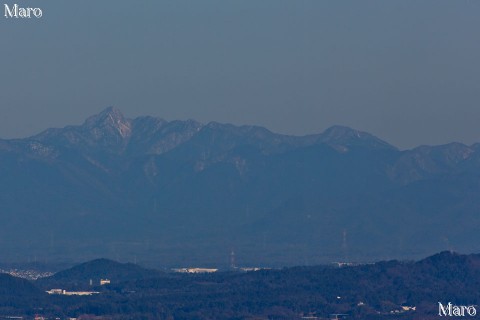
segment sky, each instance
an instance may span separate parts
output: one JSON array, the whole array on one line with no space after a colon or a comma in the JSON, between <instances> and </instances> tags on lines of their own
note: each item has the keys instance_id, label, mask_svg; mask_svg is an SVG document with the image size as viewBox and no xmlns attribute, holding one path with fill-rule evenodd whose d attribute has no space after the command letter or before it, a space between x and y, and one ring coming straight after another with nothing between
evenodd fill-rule
<instances>
[{"instance_id":1,"label":"sky","mask_svg":"<svg viewBox=\"0 0 480 320\"><path fill-rule=\"evenodd\" d=\"M3 0L0 20L0 139L27 137L48 128L82 123L86 118L114 105L128 117L151 115L169 120L192 119L205 123L213 121L264 126L275 132L298 135L318 133L333 125L344 125L373 134L402 149L425 144L435 145L456 141L470 144L480 141L480 1L472 0L376 0L329 0L189 0L144 0L140 1L110 0ZM44 13L41 19L5 19L3 3L11 6L40 7Z\"/></svg>"}]
</instances>

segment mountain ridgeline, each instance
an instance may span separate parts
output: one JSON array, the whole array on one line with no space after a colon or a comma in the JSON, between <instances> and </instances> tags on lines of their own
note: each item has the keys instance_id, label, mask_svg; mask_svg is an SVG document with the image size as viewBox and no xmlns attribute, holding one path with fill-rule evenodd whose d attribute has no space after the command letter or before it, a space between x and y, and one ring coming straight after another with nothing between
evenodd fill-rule
<instances>
[{"instance_id":1,"label":"mountain ridgeline","mask_svg":"<svg viewBox=\"0 0 480 320\"><path fill-rule=\"evenodd\" d=\"M48 130L27 139L0 140L0 216L0 254L14 260L27 260L34 256L56 260L84 260L100 256L130 261L135 257L169 266L192 264L207 266L230 265L298 265L340 260L361 261L390 258L416 258L443 250L478 251L480 219L480 144L469 146L458 143L436 146L424 146L402 151L370 134L345 127L334 126L322 133L298 137L276 134L264 128L215 123L203 124L193 121L167 121L153 117L125 118L116 108L109 108L89 118L82 125Z\"/></svg>"}]
</instances>

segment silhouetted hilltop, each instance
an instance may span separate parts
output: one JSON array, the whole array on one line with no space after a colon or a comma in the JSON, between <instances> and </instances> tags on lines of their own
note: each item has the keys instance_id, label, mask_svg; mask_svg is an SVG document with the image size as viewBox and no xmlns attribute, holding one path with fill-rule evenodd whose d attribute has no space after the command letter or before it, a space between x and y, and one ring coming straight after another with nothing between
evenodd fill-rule
<instances>
[{"instance_id":1,"label":"silhouetted hilltop","mask_svg":"<svg viewBox=\"0 0 480 320\"><path fill-rule=\"evenodd\" d=\"M59 287L67 289L72 288L85 288L90 286L90 280L92 280L92 286L100 286L100 279L107 279L114 283L150 278L159 277L162 273L156 270L146 269L131 263L121 263L107 259L97 259L77 265L69 269L56 273L50 277L37 280L38 284L45 288L52 287Z\"/></svg>"}]
</instances>

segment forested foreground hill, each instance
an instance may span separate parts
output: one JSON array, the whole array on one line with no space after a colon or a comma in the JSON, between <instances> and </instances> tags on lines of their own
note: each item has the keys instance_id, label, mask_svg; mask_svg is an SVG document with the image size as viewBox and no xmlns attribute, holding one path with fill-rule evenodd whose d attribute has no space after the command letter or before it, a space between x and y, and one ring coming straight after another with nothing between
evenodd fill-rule
<instances>
[{"instance_id":1,"label":"forested foreground hill","mask_svg":"<svg viewBox=\"0 0 480 320\"><path fill-rule=\"evenodd\" d=\"M438 319L438 302L462 305L477 305L480 300L480 255L461 255L446 251L417 262L385 261L372 264L341 266L296 267L277 270L263 270L251 272L224 272L205 274L156 273L150 279L139 266L94 261L61 273L62 277L55 278L55 284L61 288L63 279L67 287L73 280L62 276L69 274L85 286L90 272L125 275L124 280L112 281L111 285L102 286L94 285L90 289L101 293L86 297L54 295L48 296L34 286L43 287L48 283L48 279L31 284L9 277L1 277L0 315L10 314L25 315L40 313L50 317L77 317L88 314L105 319L300 319L307 316L327 319L339 313L348 315L348 319ZM30 303L25 303L26 296L31 298ZM120 268L118 273L111 268Z\"/></svg>"}]
</instances>

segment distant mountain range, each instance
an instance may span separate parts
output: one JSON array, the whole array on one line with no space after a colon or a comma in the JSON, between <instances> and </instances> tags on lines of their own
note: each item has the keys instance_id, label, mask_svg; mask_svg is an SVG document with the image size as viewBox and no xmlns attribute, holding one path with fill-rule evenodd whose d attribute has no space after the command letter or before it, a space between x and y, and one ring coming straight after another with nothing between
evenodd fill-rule
<instances>
[{"instance_id":1,"label":"distant mountain range","mask_svg":"<svg viewBox=\"0 0 480 320\"><path fill-rule=\"evenodd\" d=\"M285 265L310 264L338 260L365 261L386 258L416 258L446 249L470 252L480 250L480 144L469 146L458 143L436 146L424 146L402 151L370 134L345 127L334 126L322 133L298 137L276 134L262 127L188 121L168 121L153 117L125 118L116 108L109 108L87 119L83 125L48 130L27 139L0 140L0 253L4 259L17 260L40 259L52 261L83 260L102 256L124 261L141 260L158 266Z\"/></svg>"}]
</instances>

